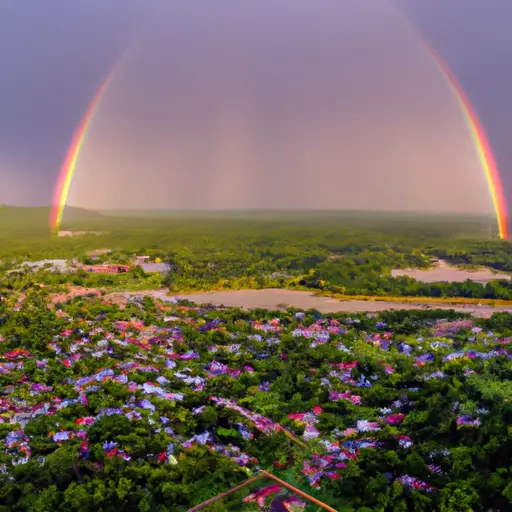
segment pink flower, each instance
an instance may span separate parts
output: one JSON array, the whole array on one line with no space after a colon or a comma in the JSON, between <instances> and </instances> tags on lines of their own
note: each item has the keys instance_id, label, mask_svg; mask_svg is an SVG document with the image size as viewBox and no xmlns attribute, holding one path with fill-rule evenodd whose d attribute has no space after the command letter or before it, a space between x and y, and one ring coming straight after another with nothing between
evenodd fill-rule
<instances>
[{"instance_id":1,"label":"pink flower","mask_svg":"<svg viewBox=\"0 0 512 512\"><path fill-rule=\"evenodd\" d=\"M92 417L81 417L83 418L78 418L75 422L76 425L89 425L95 422L96 420L96 418Z\"/></svg>"},{"instance_id":2,"label":"pink flower","mask_svg":"<svg viewBox=\"0 0 512 512\"><path fill-rule=\"evenodd\" d=\"M269 486L259 490L255 492L243 499L243 502L249 502L253 501L257 502L260 507L262 507L265 505L265 501L267 497L280 491L282 487L278 484L273 484Z\"/></svg>"},{"instance_id":3,"label":"pink flower","mask_svg":"<svg viewBox=\"0 0 512 512\"><path fill-rule=\"evenodd\" d=\"M405 420L406 415L402 413L398 413L398 414L391 415L386 418L385 419L386 422L391 425L395 425L400 423Z\"/></svg>"},{"instance_id":4,"label":"pink flower","mask_svg":"<svg viewBox=\"0 0 512 512\"><path fill-rule=\"evenodd\" d=\"M303 435L304 439L309 440L317 438L320 434L320 432L315 427L307 424Z\"/></svg>"},{"instance_id":5,"label":"pink flower","mask_svg":"<svg viewBox=\"0 0 512 512\"><path fill-rule=\"evenodd\" d=\"M333 401L344 400L350 401L355 405L359 405L361 402L361 397L358 395L354 395L349 391L343 392L345 393L330 392L330 399Z\"/></svg>"}]
</instances>

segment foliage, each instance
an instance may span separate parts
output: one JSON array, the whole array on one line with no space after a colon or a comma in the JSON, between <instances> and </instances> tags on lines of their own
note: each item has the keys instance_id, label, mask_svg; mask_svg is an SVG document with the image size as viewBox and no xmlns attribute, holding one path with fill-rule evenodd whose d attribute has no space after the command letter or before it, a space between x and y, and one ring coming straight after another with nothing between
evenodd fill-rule
<instances>
[{"instance_id":1,"label":"foliage","mask_svg":"<svg viewBox=\"0 0 512 512\"><path fill-rule=\"evenodd\" d=\"M454 312L426 311L387 312L378 317L336 314L325 317L315 312L220 309L156 303L148 297L139 303L113 304L101 297L77 298L57 309L47 308L48 290L36 286L26 290L23 301L15 291L5 291L0 310L2 316L0 354L0 511L134 510L183 511L240 483L263 467L339 510L428 511L510 510L512 396L508 322L501 316L479 321ZM240 502L249 492L245 489L211 510L254 510L254 504ZM283 428L301 440L302 446L284 434ZM196 440L207 431L210 440ZM313 469L317 463L327 464L324 469ZM228 451L236 444L238 456ZM330 466L333 456L340 466ZM234 401L222 403L212 397Z\"/></svg>"},{"instance_id":2,"label":"foliage","mask_svg":"<svg viewBox=\"0 0 512 512\"><path fill-rule=\"evenodd\" d=\"M397 278L389 277L393 268L428 268L431 257L440 257L453 264L482 265L501 271L512 271L512 253L509 242L487 239L489 219L428 216L398 216L390 214L368 214L346 212L248 213L228 214L214 213L197 215L171 214L148 215L136 214L127 217L95 216L68 224L76 229L91 230L92 234L69 237L49 237L47 229L30 227L25 213L3 223L0 215L1 270L11 270L24 261L48 258L76 258L85 263L93 263L88 251L107 247L113 251L97 259L126 264L133 254L143 254L172 264L172 272L169 276L145 275L139 268L127 274L113 276L82 273L59 276L44 271L36 280L55 285L69 281L80 286L142 290L165 286L173 291L279 287L303 288L344 295L454 298L512 300L512 286L509 281L497 280L485 284L469 281L461 283L423 283L407 277ZM35 279L26 271L5 277L11 286L21 289Z\"/></svg>"}]
</instances>

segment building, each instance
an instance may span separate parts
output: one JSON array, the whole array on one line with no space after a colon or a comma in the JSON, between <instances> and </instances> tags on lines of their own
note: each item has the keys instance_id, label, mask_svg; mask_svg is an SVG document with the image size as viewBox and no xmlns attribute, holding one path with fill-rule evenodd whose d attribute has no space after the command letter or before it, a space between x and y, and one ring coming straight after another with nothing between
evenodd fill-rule
<instances>
[{"instance_id":1,"label":"building","mask_svg":"<svg viewBox=\"0 0 512 512\"><path fill-rule=\"evenodd\" d=\"M133 263L135 266L149 263L150 257L148 256L139 256L135 255L133 259Z\"/></svg>"}]
</instances>

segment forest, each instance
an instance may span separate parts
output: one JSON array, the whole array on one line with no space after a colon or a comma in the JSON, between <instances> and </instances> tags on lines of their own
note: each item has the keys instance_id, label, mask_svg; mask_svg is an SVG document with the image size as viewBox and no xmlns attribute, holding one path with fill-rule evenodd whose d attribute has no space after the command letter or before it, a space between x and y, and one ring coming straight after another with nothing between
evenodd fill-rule
<instances>
[{"instance_id":1,"label":"forest","mask_svg":"<svg viewBox=\"0 0 512 512\"><path fill-rule=\"evenodd\" d=\"M34 287L21 294L4 287L0 307L0 511L186 511L265 470L339 512L510 510L512 502L511 441L512 408L511 317L507 313L480 320L451 311L399 311L373 315L321 315L315 311L247 311L196 306L189 303L163 304L147 298L113 304L107 297L80 297L61 303L52 303L52 287ZM269 482L257 482L204 509L210 512L256 510L322 510L286 488Z\"/></svg>"},{"instance_id":2,"label":"forest","mask_svg":"<svg viewBox=\"0 0 512 512\"><path fill-rule=\"evenodd\" d=\"M62 229L91 230L94 234L72 237L51 236L47 228L34 226L21 216L20 225L0 224L0 241L2 245L0 271L12 270L24 261L51 258L76 258L85 263L93 263L87 252L101 248L110 248L112 252L101 259L122 263L127 263L135 253L156 257L172 264L172 274L163 279L156 275L146 275L139 269L134 269L129 275L119 276L72 274L66 276L40 275L38 279L55 284L59 281L94 287L103 286L130 289L147 289L165 286L173 292L222 289L265 288L270 287L304 289L347 296L417 297L512 300L512 288L509 280L496 280L486 283L468 281L460 283L425 283L406 277L391 277L391 269L428 268L435 257L468 269L483 266L499 272L512 272L512 244L489 235L489 219L460 217L420 216L340 212L242 212L226 214L171 214L89 218L66 225ZM7 277L14 288L24 288L32 278L23 272Z\"/></svg>"}]
</instances>

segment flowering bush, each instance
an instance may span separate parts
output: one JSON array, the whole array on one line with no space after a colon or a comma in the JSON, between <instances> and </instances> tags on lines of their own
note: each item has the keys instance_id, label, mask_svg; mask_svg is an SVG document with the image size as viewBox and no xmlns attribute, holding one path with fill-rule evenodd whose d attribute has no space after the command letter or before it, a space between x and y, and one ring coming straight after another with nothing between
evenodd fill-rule
<instances>
[{"instance_id":1,"label":"flowering bush","mask_svg":"<svg viewBox=\"0 0 512 512\"><path fill-rule=\"evenodd\" d=\"M111 305L101 297L74 300L51 311L39 291L20 301L13 295L5 298L0 347L0 510L185 510L265 469L335 507L367 507L378 510L460 510L450 497L463 493L466 509L509 510L512 448L508 426L512 424L511 351L507 332L490 332L488 319L451 323L430 321L428 312L407 312L418 327L414 335L395 334L393 314L372 318L361 315L320 315L316 312L255 312L158 303ZM237 492L223 502L227 510L254 510L255 504L304 508L305 504L276 484Z\"/></svg>"}]
</instances>

